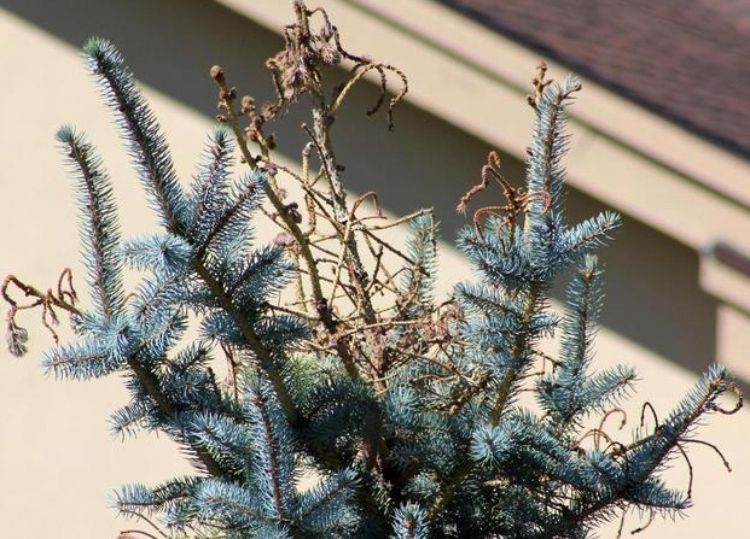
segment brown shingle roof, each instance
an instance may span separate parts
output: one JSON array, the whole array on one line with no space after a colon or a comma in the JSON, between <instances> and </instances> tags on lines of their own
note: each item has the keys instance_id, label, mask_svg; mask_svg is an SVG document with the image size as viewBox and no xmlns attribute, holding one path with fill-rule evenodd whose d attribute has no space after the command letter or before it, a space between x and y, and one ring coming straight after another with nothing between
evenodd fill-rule
<instances>
[{"instance_id":1,"label":"brown shingle roof","mask_svg":"<svg viewBox=\"0 0 750 539\"><path fill-rule=\"evenodd\" d=\"M509 37L534 48L580 73L661 114L697 133L745 156L750 156L750 1L740 0L439 0Z\"/></svg>"}]
</instances>

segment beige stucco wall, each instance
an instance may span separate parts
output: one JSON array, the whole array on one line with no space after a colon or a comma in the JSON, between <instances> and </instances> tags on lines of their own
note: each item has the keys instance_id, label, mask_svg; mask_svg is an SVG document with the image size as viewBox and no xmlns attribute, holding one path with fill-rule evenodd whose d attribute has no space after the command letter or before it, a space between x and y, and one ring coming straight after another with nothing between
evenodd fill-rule
<instances>
[{"instance_id":1,"label":"beige stucco wall","mask_svg":"<svg viewBox=\"0 0 750 539\"><path fill-rule=\"evenodd\" d=\"M123 212L123 228L126 234L146 232L153 222L109 120L79 62L75 45L94 32L118 42L143 82L171 142L179 171L188 179L213 113L214 89L205 72L212 63L221 62L237 77L240 86L256 93L270 93L269 79L256 68L279 45L275 37L227 9L199 0L158 0L123 3L0 0L0 197L5 225L0 231L0 274L14 272L43 287L53 282L62 267L70 264L81 275L74 207L51 136L59 124L72 121L87 131L99 146L112 175ZM0 351L0 509L4 537L63 538L111 538L125 525L105 505L110 490L127 481L156 481L187 469L168 442L156 439L116 441L106 435L106 415L126 400L117 377L86 384L45 380L36 363L49 339L42 328L28 317L33 343L28 357L18 360ZM698 289L698 261L694 252L627 217L623 235L605 257L610 266L607 313L598 346L600 362L622 361L637 365L644 377L638 400L648 398L663 412L695 377L691 372L675 366L669 359L701 369L711 360L715 346L715 302ZM488 148L483 142L415 108L406 106L399 115L396 134L386 134L382 117L363 123L358 115L375 93L367 88L356 94L350 111L337 126L339 152L354 191L375 187L387 209L399 214L416 206L435 206L448 240L462 222L452 211L457 197L474 178ZM675 526L656 524L645 536L709 537L718 529L729 535L743 537L742 510L750 508L750 466L742 459L750 446L750 413L730 419L719 417L705 432L726 451L736 471L728 476L711 452L698 447L693 453L696 466L695 508L690 519ZM443 248L444 288L467 271L450 247ZM286 155L293 157L302 140L296 116L279 132ZM571 195L572 214L579 216L597 211L599 204L578 192ZM509 176L521 174L519 163L508 164Z\"/></svg>"}]
</instances>

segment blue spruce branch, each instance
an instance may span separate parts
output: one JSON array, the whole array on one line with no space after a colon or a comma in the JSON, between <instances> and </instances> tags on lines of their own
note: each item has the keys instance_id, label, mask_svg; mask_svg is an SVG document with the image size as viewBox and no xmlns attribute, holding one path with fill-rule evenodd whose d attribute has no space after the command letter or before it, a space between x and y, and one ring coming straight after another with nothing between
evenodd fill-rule
<instances>
[{"instance_id":1,"label":"blue spruce branch","mask_svg":"<svg viewBox=\"0 0 750 539\"><path fill-rule=\"evenodd\" d=\"M67 126L57 132L74 180L92 309L79 307L70 270L62 272L57 288L44 292L11 275L2 282L0 294L9 305L7 340L12 353L24 354L28 335L17 323L18 314L37 307L54 337L58 310L68 311L77 339L46 352L41 364L56 377L84 380L121 372L131 399L110 417L111 432L124 437L143 430L163 432L176 442L196 472L153 487L136 484L117 490L113 502L122 514L142 518L166 537L314 539L492 537L527 539L587 538L601 521L635 509L652 516L679 513L690 507L693 477L688 449L695 444L712 448L730 468L719 448L694 436L700 421L714 412L733 413L741 406L722 408L721 395L740 392L722 368L712 367L663 422L654 415L653 430L638 429L627 444L607 428L609 417L627 418L619 403L631 392L637 373L626 365L594 370L595 335L603 303L603 268L593 253L608 243L621 221L612 211L571 225L565 215L566 112L580 86L574 77L555 85L541 64L529 102L535 113L524 186L518 188L502 174L499 154L491 152L478 183L460 199L462 212L482 193L496 187L502 198L476 210L457 243L477 275L441 302L434 291L437 268L436 224L429 209L386 222L373 191L350 203L333 142L333 125L346 97L367 72L379 74L381 94L370 114L385 105L388 78L395 75L405 85L388 106L388 118L408 89L399 69L347 52L327 13L294 0L296 21L285 29L285 48L268 61L278 100L257 106L252 96L239 97L218 65L210 70L218 89L219 121L228 124L209 133L189 190L179 183L165 139L120 53L108 41L93 37L84 47L88 64L116 121L162 231L121 242L112 188L91 143ZM275 140L266 130L307 93L313 99L301 174L274 162ZM660 475L674 457L685 459L690 475L686 492L670 487ZM551 283L575 267L561 319L550 306ZM340 66L345 59L354 64L349 80L328 95L324 68ZM281 231L268 245L256 245L254 218L262 212ZM558 332L562 339L556 358L543 353L539 342ZM410 230L403 245L380 234L402 223ZM127 291L121 276L125 265L138 272L141 281ZM283 189L287 181L297 182L305 195L299 204ZM530 409L519 396L532 391L540 408ZM216 377L217 361L226 360L226 381ZM315 475L312 488L301 488L302 475ZM247 170L233 170L236 151ZM296 298L285 295L294 282Z\"/></svg>"},{"instance_id":2,"label":"blue spruce branch","mask_svg":"<svg viewBox=\"0 0 750 539\"><path fill-rule=\"evenodd\" d=\"M172 233L184 232L186 225L186 200L177 178L164 136L161 132L152 112L143 98L120 52L109 41L95 37L88 40L83 47L90 70L99 84L104 101L116 113L118 127L127 143L133 161L154 208L157 212L163 225Z\"/></svg>"},{"instance_id":3,"label":"blue spruce branch","mask_svg":"<svg viewBox=\"0 0 750 539\"><path fill-rule=\"evenodd\" d=\"M105 100L117 117L123 136L128 143L132 157L142 181L163 224L169 232L189 240L187 234L187 200L177 179L164 137L160 132L156 120L137 89L131 74L118 50L108 41L98 38L91 38L84 46L91 71L100 83ZM222 285L197 256L193 261L195 271L218 301L222 309L228 312L238 326L247 344L255 353L266 370L289 417L297 421L298 415L270 352L257 335L248 321L238 310Z\"/></svg>"},{"instance_id":4,"label":"blue spruce branch","mask_svg":"<svg viewBox=\"0 0 750 539\"><path fill-rule=\"evenodd\" d=\"M89 285L99 316L109 318L121 312L124 304L123 287L121 280L121 261L117 251L119 247L120 237L113 192L109 178L103 170L101 160L97 155L93 146L70 126L63 126L56 134L76 182L75 186L80 218L80 230L82 235L89 280Z\"/></svg>"}]
</instances>

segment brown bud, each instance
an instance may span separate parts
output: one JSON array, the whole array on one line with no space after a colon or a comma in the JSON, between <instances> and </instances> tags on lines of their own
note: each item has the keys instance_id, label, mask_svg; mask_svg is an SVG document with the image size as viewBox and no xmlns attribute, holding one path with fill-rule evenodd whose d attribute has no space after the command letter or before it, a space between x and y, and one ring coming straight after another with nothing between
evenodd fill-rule
<instances>
[{"instance_id":1,"label":"brown bud","mask_svg":"<svg viewBox=\"0 0 750 539\"><path fill-rule=\"evenodd\" d=\"M337 66L341 61L341 56L338 50L334 47L330 45L322 45L319 51L320 57L324 64L331 66Z\"/></svg>"},{"instance_id":2,"label":"brown bud","mask_svg":"<svg viewBox=\"0 0 750 539\"><path fill-rule=\"evenodd\" d=\"M270 161L266 161L262 163L261 164L269 176L277 176L275 175L279 173L279 170L275 163L273 163Z\"/></svg>"},{"instance_id":3,"label":"brown bud","mask_svg":"<svg viewBox=\"0 0 750 539\"><path fill-rule=\"evenodd\" d=\"M273 239L273 243L279 246L286 247L291 246L295 244L295 240L293 236L287 232L281 232Z\"/></svg>"},{"instance_id":4,"label":"brown bud","mask_svg":"<svg viewBox=\"0 0 750 539\"><path fill-rule=\"evenodd\" d=\"M210 76L216 81L220 83L224 82L224 75L225 77L224 69L218 65L213 65L210 70Z\"/></svg>"},{"instance_id":5,"label":"brown bud","mask_svg":"<svg viewBox=\"0 0 750 539\"><path fill-rule=\"evenodd\" d=\"M247 114L255 110L255 100L250 96L246 95L241 98L241 111L243 114Z\"/></svg>"},{"instance_id":6,"label":"brown bud","mask_svg":"<svg viewBox=\"0 0 750 539\"><path fill-rule=\"evenodd\" d=\"M273 118L278 115L281 109L278 104L268 102L263 104L261 108L261 115L264 120L269 120Z\"/></svg>"},{"instance_id":7,"label":"brown bud","mask_svg":"<svg viewBox=\"0 0 750 539\"><path fill-rule=\"evenodd\" d=\"M292 221L299 225L302 221L302 216L299 211L299 205L295 202L291 202L284 207L285 211L289 217L291 217Z\"/></svg>"}]
</instances>

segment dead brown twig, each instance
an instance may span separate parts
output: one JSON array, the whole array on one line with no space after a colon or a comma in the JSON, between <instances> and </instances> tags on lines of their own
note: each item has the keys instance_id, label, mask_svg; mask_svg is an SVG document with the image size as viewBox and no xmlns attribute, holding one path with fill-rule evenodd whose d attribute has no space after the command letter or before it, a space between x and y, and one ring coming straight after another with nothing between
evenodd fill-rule
<instances>
[{"instance_id":1,"label":"dead brown twig","mask_svg":"<svg viewBox=\"0 0 750 539\"><path fill-rule=\"evenodd\" d=\"M12 274L5 277L0 288L0 295L10 306L7 316L7 330L6 337L10 351L15 355L20 356L26 352L26 343L28 339L27 331L16 323L16 317L19 311L32 309L37 307L41 308L41 317L42 323L51 333L55 342L58 343L59 337L54 327L59 325L59 320L55 308L66 310L69 314L80 316L82 312L75 306L79 298L72 282L72 272L70 268L65 268L61 273L58 279L56 290L50 289L44 292L22 281ZM29 301L25 303L21 303L11 297L9 290L13 286L22 292Z\"/></svg>"},{"instance_id":2,"label":"dead brown twig","mask_svg":"<svg viewBox=\"0 0 750 539\"><path fill-rule=\"evenodd\" d=\"M511 228L515 227L517 215L521 214L533 199L540 198L544 201L544 212L548 210L551 203L550 193L530 193L519 187L513 187L500 170L501 166L501 158L495 150L488 155L488 161L481 171L481 180L462 196L456 209L460 213L465 213L468 205L477 195L486 190L493 180L498 184L506 201L505 205L492 205L481 207L474 212L472 220L477 233L481 235L481 221L484 216L503 215L503 225Z\"/></svg>"}]
</instances>

